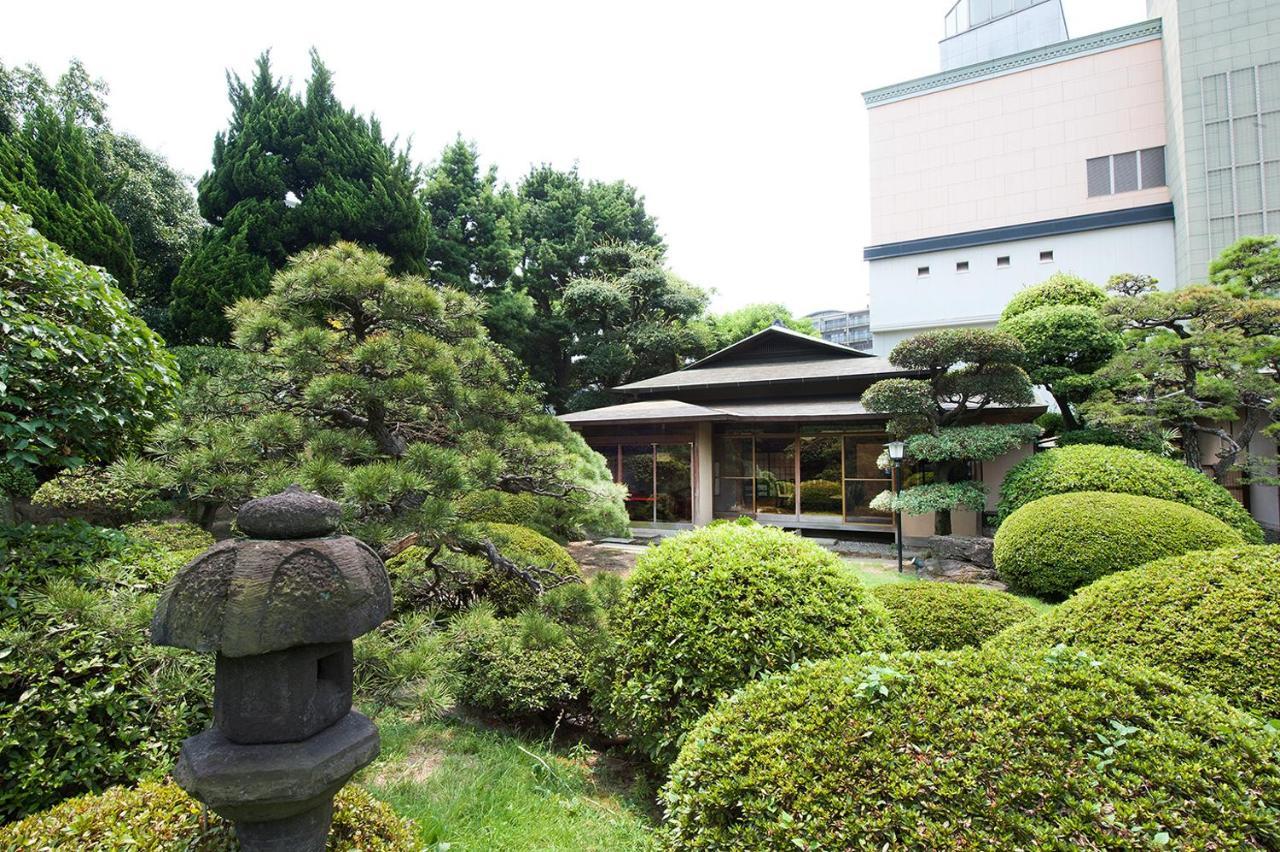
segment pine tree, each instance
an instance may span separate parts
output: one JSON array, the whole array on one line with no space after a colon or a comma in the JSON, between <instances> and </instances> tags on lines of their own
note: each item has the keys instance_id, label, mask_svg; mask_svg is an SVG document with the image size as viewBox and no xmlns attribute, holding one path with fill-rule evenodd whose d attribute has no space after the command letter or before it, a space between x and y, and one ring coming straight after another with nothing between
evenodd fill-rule
<instances>
[{"instance_id":1,"label":"pine tree","mask_svg":"<svg viewBox=\"0 0 1280 852\"><path fill-rule=\"evenodd\" d=\"M420 175L405 153L383 138L379 123L343 108L334 94L332 76L313 50L311 77L303 95L298 95L272 76L268 55L260 56L254 78L247 84L237 75L229 75L229 94L233 110L230 127L215 138L212 168L199 182L199 211L214 227L184 264L173 286L173 305L170 317L174 336L181 340L226 340L230 328L223 311L238 299L264 295L273 271L282 267L288 256L302 249L343 239L371 246L390 257L397 272L424 272L429 227L417 197Z\"/></svg>"}]
</instances>

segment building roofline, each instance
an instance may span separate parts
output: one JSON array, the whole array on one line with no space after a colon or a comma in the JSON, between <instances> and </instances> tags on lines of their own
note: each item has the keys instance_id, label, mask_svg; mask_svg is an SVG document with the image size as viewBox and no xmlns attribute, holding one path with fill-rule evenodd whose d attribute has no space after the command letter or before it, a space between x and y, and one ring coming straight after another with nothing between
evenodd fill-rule
<instances>
[{"instance_id":1,"label":"building roofline","mask_svg":"<svg viewBox=\"0 0 1280 852\"><path fill-rule=\"evenodd\" d=\"M1175 210L1171 201L1156 204L999 227L868 246L864 248L864 260L870 261L1051 236L1163 221L1173 221Z\"/></svg>"},{"instance_id":2,"label":"building roofline","mask_svg":"<svg viewBox=\"0 0 1280 852\"><path fill-rule=\"evenodd\" d=\"M740 340L682 368L675 372L685 372L704 367L722 360L738 350L766 335L783 335L814 346L850 357L873 357L868 353L790 329L780 325L772 325ZM631 385L623 385L614 390L627 390Z\"/></svg>"},{"instance_id":3,"label":"building roofline","mask_svg":"<svg viewBox=\"0 0 1280 852\"><path fill-rule=\"evenodd\" d=\"M936 91L948 89L1045 65L1162 38L1162 20L1157 18L1073 39L899 83L866 91L863 96L866 107L871 108Z\"/></svg>"}]
</instances>

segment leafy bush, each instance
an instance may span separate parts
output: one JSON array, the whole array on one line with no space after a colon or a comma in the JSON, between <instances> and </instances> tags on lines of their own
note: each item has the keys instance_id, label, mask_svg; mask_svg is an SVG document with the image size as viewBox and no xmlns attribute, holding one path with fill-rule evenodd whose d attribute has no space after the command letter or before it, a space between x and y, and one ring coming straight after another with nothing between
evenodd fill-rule
<instances>
[{"instance_id":1,"label":"leafy bush","mask_svg":"<svg viewBox=\"0 0 1280 852\"><path fill-rule=\"evenodd\" d=\"M760 681L716 707L689 734L663 793L667 819L662 838L670 849L1144 849L1170 845L1187 849L1273 849L1280 840L1280 739L1247 716L1154 670L1101 660L1062 648L1014 657L978 650L880 656L869 654L824 661Z\"/></svg>"},{"instance_id":2,"label":"leafy bush","mask_svg":"<svg viewBox=\"0 0 1280 852\"><path fill-rule=\"evenodd\" d=\"M1002 483L999 510L1001 522L1023 505L1046 495L1085 491L1100 491L1156 497L1193 506L1218 518L1238 530L1247 543L1262 544L1262 530L1241 504L1208 477L1174 460L1127 448L1090 445L1062 447L1035 455L1013 467Z\"/></svg>"},{"instance_id":3,"label":"leafy bush","mask_svg":"<svg viewBox=\"0 0 1280 852\"><path fill-rule=\"evenodd\" d=\"M11 819L47 807L67 797L163 771L183 739L208 726L213 660L174 649L158 648L149 644L148 627L158 591L193 552L169 554L137 546L122 532L74 524L20 530L10 541L10 560L5 569L5 588L21 617L0 620L0 773L6 780L0 791L0 819Z\"/></svg>"},{"instance_id":4,"label":"leafy bush","mask_svg":"<svg viewBox=\"0 0 1280 852\"><path fill-rule=\"evenodd\" d=\"M1002 313L1001 320L1006 321L1042 307L1053 306L1079 306L1095 309L1100 308L1109 298L1106 291L1094 284L1072 274L1059 272L1051 276L1045 281L1020 290L1009 302Z\"/></svg>"},{"instance_id":5,"label":"leafy bush","mask_svg":"<svg viewBox=\"0 0 1280 852\"><path fill-rule=\"evenodd\" d=\"M562 710L585 706L587 657L566 628L539 610L529 610L513 618L497 619L491 607L481 604L456 618L450 630L450 641L455 657L462 699L468 704L503 715L555 715Z\"/></svg>"},{"instance_id":6,"label":"leafy bush","mask_svg":"<svg viewBox=\"0 0 1280 852\"><path fill-rule=\"evenodd\" d=\"M182 849L191 852L234 852L240 848L232 825L203 807L170 780L159 782L144 782L134 787L114 787L98 795L85 796L66 801L54 808L0 828L0 848L37 850L71 848L106 851L123 849L154 850ZM328 847L329 851L408 852L418 848L412 823L397 816L389 806L376 800L359 787L347 785L336 796Z\"/></svg>"},{"instance_id":7,"label":"leafy bush","mask_svg":"<svg viewBox=\"0 0 1280 852\"><path fill-rule=\"evenodd\" d=\"M1280 717L1280 554L1280 547L1251 546L1189 553L1160 560L1098 580L1042 618L1013 627L991 642L1005 648L1049 647L1060 643L1141 662L1180 677L1186 684L1220 695L1239 707L1265 718Z\"/></svg>"},{"instance_id":8,"label":"leafy bush","mask_svg":"<svg viewBox=\"0 0 1280 852\"><path fill-rule=\"evenodd\" d=\"M887 650L902 646L884 608L841 563L839 558L815 543L777 528L726 523L670 538L640 556L623 601L608 615L614 646L607 711L617 725L658 762L671 761L686 730L713 704L763 673L783 669L800 660L864 650Z\"/></svg>"},{"instance_id":9,"label":"leafy bush","mask_svg":"<svg viewBox=\"0 0 1280 852\"><path fill-rule=\"evenodd\" d=\"M38 483L33 473L27 467L12 465L0 466L0 499L8 497L27 498L37 489Z\"/></svg>"},{"instance_id":10,"label":"leafy bush","mask_svg":"<svg viewBox=\"0 0 1280 852\"><path fill-rule=\"evenodd\" d=\"M431 605L460 609L477 600L489 600L501 616L514 615L534 602L535 593L527 582L491 565L485 557L441 550L433 559L441 567L438 572L425 563L431 551L421 546L411 546L387 561L397 610L416 609ZM472 524L467 530L468 537L490 540L499 552L523 571L531 567L545 574L539 580L553 583L566 579L581 579L581 572L577 564L563 547L536 531L515 525L498 523Z\"/></svg>"},{"instance_id":11,"label":"leafy bush","mask_svg":"<svg viewBox=\"0 0 1280 852\"><path fill-rule=\"evenodd\" d=\"M357 639L354 644L354 701L369 714L384 706L394 706L433 716L444 712L454 704L457 687L452 654L448 644L443 617L436 610L401 613L396 619Z\"/></svg>"},{"instance_id":12,"label":"leafy bush","mask_svg":"<svg viewBox=\"0 0 1280 852\"><path fill-rule=\"evenodd\" d=\"M182 522L143 522L128 525L122 529L130 538L164 552L191 551L200 551L210 547L215 543L212 535L194 524Z\"/></svg>"},{"instance_id":13,"label":"leafy bush","mask_svg":"<svg viewBox=\"0 0 1280 852\"><path fill-rule=\"evenodd\" d=\"M88 465L72 469L64 470L40 486L32 496L32 504L82 514L91 519L116 524L147 517L162 516L171 513L172 507L160 498L159 492L154 488L138 482L127 474L127 465L114 465L107 467Z\"/></svg>"},{"instance_id":14,"label":"leafy bush","mask_svg":"<svg viewBox=\"0 0 1280 852\"><path fill-rule=\"evenodd\" d=\"M1009 627L1036 617L1036 611L1031 605L1007 593L970 585L939 582L920 582L907 584L883 585L872 590L884 604L909 650L952 650L969 646L977 646Z\"/></svg>"},{"instance_id":15,"label":"leafy bush","mask_svg":"<svg viewBox=\"0 0 1280 852\"><path fill-rule=\"evenodd\" d=\"M906 441L906 453L909 458L919 461L932 462L959 460L986 460L995 458L1036 440L1043 433L1041 427L1032 423L990 424L952 427L941 430L936 434L926 433L910 436Z\"/></svg>"},{"instance_id":16,"label":"leafy bush","mask_svg":"<svg viewBox=\"0 0 1280 852\"><path fill-rule=\"evenodd\" d=\"M995 535L993 553L997 573L1005 582L1043 597L1061 598L1103 576L1155 560L1192 551L1242 544L1241 534L1213 516L1181 503L1134 495L1099 492L1084 492L1046 496L1023 506L1006 519Z\"/></svg>"},{"instance_id":17,"label":"leafy bush","mask_svg":"<svg viewBox=\"0 0 1280 852\"><path fill-rule=\"evenodd\" d=\"M5 465L26 467L75 465L85 461L109 460L136 442L165 415L177 392L177 372L160 338L131 312L132 307L110 276L75 259L31 228L31 219L11 205L0 203L0 303L0 459Z\"/></svg>"},{"instance_id":18,"label":"leafy bush","mask_svg":"<svg viewBox=\"0 0 1280 852\"><path fill-rule=\"evenodd\" d=\"M955 509L967 509L981 512L986 506L986 490L983 484L971 480L951 483L932 483L906 488L896 494L888 490L880 492L869 504L870 508L882 511L901 511L912 516Z\"/></svg>"},{"instance_id":19,"label":"leafy bush","mask_svg":"<svg viewBox=\"0 0 1280 852\"><path fill-rule=\"evenodd\" d=\"M1124 447L1158 455L1165 455L1166 442L1159 433L1148 431L1123 432L1112 428L1098 426L1081 428L1068 431L1060 435L1057 443L1059 447L1087 444L1103 446L1115 446Z\"/></svg>"}]
</instances>

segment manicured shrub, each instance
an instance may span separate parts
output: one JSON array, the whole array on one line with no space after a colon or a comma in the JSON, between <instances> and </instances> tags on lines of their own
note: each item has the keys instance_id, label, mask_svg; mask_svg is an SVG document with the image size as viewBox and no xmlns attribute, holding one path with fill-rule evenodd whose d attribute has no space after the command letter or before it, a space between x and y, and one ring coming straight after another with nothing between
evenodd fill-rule
<instances>
[{"instance_id":1,"label":"manicured shrub","mask_svg":"<svg viewBox=\"0 0 1280 852\"><path fill-rule=\"evenodd\" d=\"M413 545L386 562L391 578L397 611L433 606L455 609L464 608L477 600L489 600L501 616L513 615L534 603L535 595L528 583L491 566L485 557L441 551L434 558L443 568L439 573L426 566L427 548ZM563 579L581 579L581 570L565 548L536 531L515 525L498 523L470 525L467 532L469 538L490 540L501 554L514 562L522 570L534 569L542 583L552 585Z\"/></svg>"},{"instance_id":2,"label":"manicured shrub","mask_svg":"<svg viewBox=\"0 0 1280 852\"><path fill-rule=\"evenodd\" d=\"M529 610L514 618L498 619L491 609L482 605L456 618L450 630L450 643L455 655L455 666L459 682L459 698L469 705L506 716L545 716L553 720L561 711L585 708L587 656L567 628L538 610Z\"/></svg>"},{"instance_id":3,"label":"manicured shrub","mask_svg":"<svg viewBox=\"0 0 1280 852\"><path fill-rule=\"evenodd\" d=\"M7 465L0 468L0 501L8 497L25 498L30 496L39 486L33 473L27 468L14 465Z\"/></svg>"},{"instance_id":4,"label":"manicured shrub","mask_svg":"<svg viewBox=\"0 0 1280 852\"><path fill-rule=\"evenodd\" d=\"M1024 504L1048 495L1085 491L1101 491L1161 498L1193 506L1218 518L1239 531L1247 543L1262 544L1262 530L1241 504L1208 477L1175 460L1124 447L1092 445L1073 445L1039 453L1015 466L1006 476L1002 485L999 510L1001 522Z\"/></svg>"},{"instance_id":5,"label":"manicured shrub","mask_svg":"<svg viewBox=\"0 0 1280 852\"><path fill-rule=\"evenodd\" d=\"M559 543L565 541L565 536L554 529L557 520L537 495L526 493L515 494L493 490L482 490L463 495L457 502L456 511L459 518L465 521L520 525L536 531Z\"/></svg>"},{"instance_id":6,"label":"manicured shrub","mask_svg":"<svg viewBox=\"0 0 1280 852\"><path fill-rule=\"evenodd\" d=\"M779 529L755 525L724 524L676 536L640 556L623 600L608 614L614 645L607 710L616 726L633 736L635 743L661 764L673 759L686 730L715 703L763 673L783 669L804 658L816 659L863 650L890 650L902 646L882 604L842 567L839 558L815 543Z\"/></svg>"},{"instance_id":7,"label":"manicured shrub","mask_svg":"<svg viewBox=\"0 0 1280 852\"><path fill-rule=\"evenodd\" d=\"M1059 599L1103 576L1158 559L1187 552L1243 544L1239 532L1200 510L1180 503L1134 495L1099 492L1081 492L1044 497L1023 506L1007 518L995 535L993 553L997 574L1006 583L1044 598Z\"/></svg>"},{"instance_id":8,"label":"manicured shrub","mask_svg":"<svg viewBox=\"0 0 1280 852\"><path fill-rule=\"evenodd\" d=\"M210 547L215 543L212 535L195 524L180 522L141 522L126 526L122 529L129 537L159 550L168 552L191 551L200 551Z\"/></svg>"},{"instance_id":9,"label":"manicured shrub","mask_svg":"<svg viewBox=\"0 0 1280 852\"><path fill-rule=\"evenodd\" d=\"M1014 627L992 640L991 645L1004 648L1046 648L1062 643L1099 653L1130 658L1178 676L1187 684L1220 695L1239 707L1265 718L1280 717L1280 574L1280 547L1252 546L1189 553L1160 560L1097 580L1042 618Z\"/></svg>"},{"instance_id":10,"label":"manicured shrub","mask_svg":"<svg viewBox=\"0 0 1280 852\"><path fill-rule=\"evenodd\" d=\"M162 771L175 755L182 740L208 726L213 664L208 657L151 645L147 633L157 593L194 551L170 554L137 546L124 533L75 523L27 530L11 549L4 580L14 615L0 619L0 737L0 820L15 818L45 808L65 798Z\"/></svg>"},{"instance_id":11,"label":"manicured shrub","mask_svg":"<svg viewBox=\"0 0 1280 852\"><path fill-rule=\"evenodd\" d=\"M122 849L155 850L183 849L192 852L233 852L240 848L232 825L205 808L170 781L144 782L135 787L114 787L100 794L71 799L54 808L0 828L1 848L38 850L72 848L105 852ZM397 816L388 805L378 801L358 786L346 785L336 797L328 848L332 852L355 850L362 852L405 852L419 848L412 823Z\"/></svg>"},{"instance_id":12,"label":"manicured shrub","mask_svg":"<svg viewBox=\"0 0 1280 852\"><path fill-rule=\"evenodd\" d=\"M1165 441L1161 434L1149 431L1124 432L1105 427L1086 427L1065 432L1058 437L1057 446L1062 447L1078 445L1120 446L1161 456L1165 448Z\"/></svg>"},{"instance_id":13,"label":"manicured shrub","mask_svg":"<svg viewBox=\"0 0 1280 852\"><path fill-rule=\"evenodd\" d=\"M1155 670L1099 659L1064 648L1011 656L978 649L883 656L867 654L824 661L765 679L715 707L689 734L662 795L667 817L661 838L669 849L901 849L924 850L1025 849L1274 849L1280 841L1280 740L1252 718Z\"/></svg>"},{"instance_id":14,"label":"manicured shrub","mask_svg":"<svg viewBox=\"0 0 1280 852\"><path fill-rule=\"evenodd\" d=\"M936 582L919 582L880 586L872 591L886 606L893 622L910 650L952 650L969 646L977 646L1008 627L1035 617L1037 611L1029 604L1008 593L964 584Z\"/></svg>"},{"instance_id":15,"label":"manicured shrub","mask_svg":"<svg viewBox=\"0 0 1280 852\"><path fill-rule=\"evenodd\" d=\"M32 505L62 510L82 516L92 521L115 525L147 517L162 516L172 511L172 506L161 499L154 488L141 484L122 474L119 466L102 467L87 465L62 471L58 475L42 484L32 495Z\"/></svg>"}]
</instances>

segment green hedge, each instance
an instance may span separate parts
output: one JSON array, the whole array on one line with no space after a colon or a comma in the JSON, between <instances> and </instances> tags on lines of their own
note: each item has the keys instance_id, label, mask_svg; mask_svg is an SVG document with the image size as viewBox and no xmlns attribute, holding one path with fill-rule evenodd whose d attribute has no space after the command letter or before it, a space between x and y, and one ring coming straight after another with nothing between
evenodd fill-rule
<instances>
[{"instance_id":1,"label":"green hedge","mask_svg":"<svg viewBox=\"0 0 1280 852\"><path fill-rule=\"evenodd\" d=\"M1046 598L1061 598L1103 576L1158 559L1187 552L1243 544L1239 533L1218 519L1190 506L1144 496L1098 492L1080 492L1044 497L1023 506L1007 518L995 535L993 554L997 573L1007 584Z\"/></svg>"},{"instance_id":2,"label":"green hedge","mask_svg":"<svg viewBox=\"0 0 1280 852\"><path fill-rule=\"evenodd\" d=\"M873 592L885 605L894 623L910 650L952 650L969 646L977 646L1009 627L1036 617L1036 611L1030 604L1008 593L964 584L925 581L914 583L886 585L875 588Z\"/></svg>"},{"instance_id":3,"label":"green hedge","mask_svg":"<svg viewBox=\"0 0 1280 852\"><path fill-rule=\"evenodd\" d=\"M668 818L660 833L667 849L936 850L1090 849L1275 849L1280 841L1280 737L1265 732L1256 720L1159 672L1059 648L1039 655L1010 656L977 649L883 656L869 654L825 661L758 682L711 711L689 734L662 796Z\"/></svg>"},{"instance_id":4,"label":"green hedge","mask_svg":"<svg viewBox=\"0 0 1280 852\"><path fill-rule=\"evenodd\" d=\"M213 661L209 656L150 645L148 629L156 598L163 585L196 551L169 553L137 546L123 532L74 523L19 530L4 569L5 591L13 602L12 616L0 619L0 786L0 820L16 818L47 807L67 797L125 782L165 769L184 739L209 725Z\"/></svg>"},{"instance_id":5,"label":"green hedge","mask_svg":"<svg viewBox=\"0 0 1280 852\"><path fill-rule=\"evenodd\" d=\"M1049 647L1063 643L1097 652L1127 657L1171 673L1193 686L1221 695L1237 706L1266 718L1280 717L1280 546L1251 546L1190 553L1160 560L1098 580L1040 619L1011 628L990 643L1003 648Z\"/></svg>"},{"instance_id":6,"label":"green hedge","mask_svg":"<svg viewBox=\"0 0 1280 852\"><path fill-rule=\"evenodd\" d=\"M52 809L0 828L0 848L37 850L74 849L113 852L120 850L190 850L194 852L233 852L240 849L232 825L206 809L170 781L146 782L132 788L114 787L101 794L71 799ZM360 788L348 785L337 794L328 848L332 852L408 852L419 848L412 823L397 816L388 805L376 800Z\"/></svg>"},{"instance_id":7,"label":"green hedge","mask_svg":"<svg viewBox=\"0 0 1280 852\"><path fill-rule=\"evenodd\" d=\"M1048 495L1084 491L1101 491L1155 497L1190 505L1214 516L1240 531L1246 543L1263 544L1262 531L1243 506L1210 478L1175 460L1124 447L1074 444L1037 454L1015 466L1006 476L1001 487L999 518L1001 522L1024 504Z\"/></svg>"},{"instance_id":8,"label":"green hedge","mask_svg":"<svg viewBox=\"0 0 1280 852\"><path fill-rule=\"evenodd\" d=\"M659 764L671 761L686 730L712 705L761 674L785 668L804 658L817 659L854 651L897 649L902 644L882 604L843 566L838 557L813 542L775 528L734 523L718 525L673 537L640 555L623 600L610 612L609 621L615 647L606 714Z\"/></svg>"},{"instance_id":9,"label":"green hedge","mask_svg":"<svg viewBox=\"0 0 1280 852\"><path fill-rule=\"evenodd\" d=\"M174 552L193 550L201 551L213 546L215 540L211 534L195 524L183 522L141 522L126 526L122 529L128 536L136 541L163 551Z\"/></svg>"}]
</instances>

